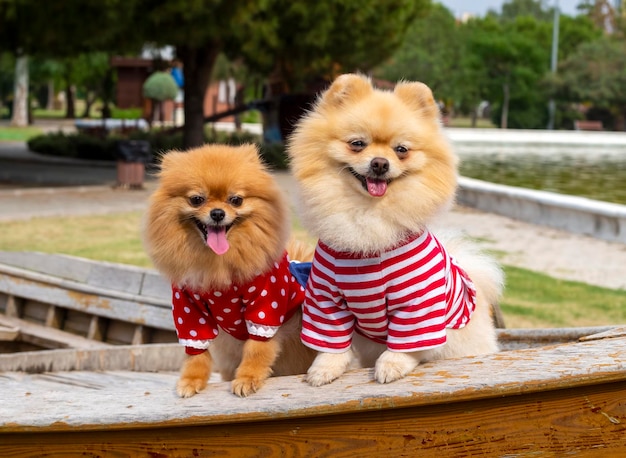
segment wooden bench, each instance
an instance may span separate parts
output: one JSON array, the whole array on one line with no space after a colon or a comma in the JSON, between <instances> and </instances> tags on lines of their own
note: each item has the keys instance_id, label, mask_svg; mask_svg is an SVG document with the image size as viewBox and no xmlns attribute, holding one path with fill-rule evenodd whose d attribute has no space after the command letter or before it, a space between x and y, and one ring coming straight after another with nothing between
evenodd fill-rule
<instances>
[{"instance_id":1,"label":"wooden bench","mask_svg":"<svg viewBox=\"0 0 626 458\"><path fill-rule=\"evenodd\" d=\"M574 122L574 126L575 130L582 131L603 131L603 126L601 121L587 120L578 120Z\"/></svg>"}]
</instances>

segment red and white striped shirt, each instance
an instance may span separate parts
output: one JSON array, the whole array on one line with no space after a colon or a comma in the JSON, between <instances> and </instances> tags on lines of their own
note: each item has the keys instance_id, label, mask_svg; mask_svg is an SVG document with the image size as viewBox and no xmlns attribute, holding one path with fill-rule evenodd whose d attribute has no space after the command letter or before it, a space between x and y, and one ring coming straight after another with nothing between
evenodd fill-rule
<instances>
[{"instance_id":1,"label":"red and white striped shirt","mask_svg":"<svg viewBox=\"0 0 626 458\"><path fill-rule=\"evenodd\" d=\"M363 256L346 252L336 252L320 241L317 246L307 286L303 310L303 325L301 337L304 344L319 351L330 352L343 352L351 345L352 335L355 330L374 341L387 345L388 350L403 352L431 349L446 344L446 328L462 328L467 324L474 310L476 292L472 281L431 233L425 232L413 235L396 247L379 255Z\"/></svg>"}]
</instances>

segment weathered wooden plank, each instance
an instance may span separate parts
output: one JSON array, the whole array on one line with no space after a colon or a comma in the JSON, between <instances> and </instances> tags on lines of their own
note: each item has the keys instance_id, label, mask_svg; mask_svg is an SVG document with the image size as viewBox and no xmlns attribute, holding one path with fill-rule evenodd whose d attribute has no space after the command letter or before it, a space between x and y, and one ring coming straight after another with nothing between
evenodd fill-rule
<instances>
[{"instance_id":1,"label":"weathered wooden plank","mask_svg":"<svg viewBox=\"0 0 626 458\"><path fill-rule=\"evenodd\" d=\"M44 455L78 456L87 452L95 455L188 457L193 456L257 457L262 456L359 457L442 456L459 457L488 456L623 456L626 451L626 405L618 400L626 397L625 384L609 383L600 385L476 401L454 402L430 406L426 405L394 409L384 408L361 412L351 409L336 415L287 418L265 422L185 425L177 422L165 423L162 428L132 430L72 431L46 434L14 433L0 436L0 454L4 457ZM136 413L134 404L128 404L127 413L129 421ZM232 398L233 402L248 402Z\"/></svg>"},{"instance_id":2,"label":"weathered wooden plank","mask_svg":"<svg viewBox=\"0 0 626 458\"><path fill-rule=\"evenodd\" d=\"M109 347L107 344L64 332L54 328L49 328L43 325L36 324L17 318L0 315L0 324L7 327L19 328L19 340L26 342L45 348L84 348L82 349Z\"/></svg>"},{"instance_id":3,"label":"weathered wooden plank","mask_svg":"<svg viewBox=\"0 0 626 458\"><path fill-rule=\"evenodd\" d=\"M178 371L182 365L184 357L184 351L179 344L149 344L151 345L108 346L104 348L92 349L66 349L0 354L0 372L20 372L31 373L74 371L119 371L124 370L141 372Z\"/></svg>"},{"instance_id":4,"label":"weathered wooden plank","mask_svg":"<svg viewBox=\"0 0 626 458\"><path fill-rule=\"evenodd\" d=\"M11 341L16 340L19 334L19 328L15 326L10 326L4 323L0 323L0 341Z\"/></svg>"},{"instance_id":5,"label":"weathered wooden plank","mask_svg":"<svg viewBox=\"0 0 626 458\"><path fill-rule=\"evenodd\" d=\"M12 431L67 431L75 429L120 429L154 427L165 424L212 424L263 421L274 419L375 411L382 409L441 405L446 403L496 398L619 382L626 386L626 339L620 338L541 348L504 352L488 356L442 361L421 365L408 377L395 383L382 385L372 381L371 369L352 371L330 385L314 388L303 382L302 376L272 378L261 391L244 400L231 395L228 383L216 383L198 395L188 399L180 399L174 393L171 379L158 388L151 386L148 391L139 380L107 380L103 372L98 376L104 386L96 390L48 390L41 392L29 390L28 385L40 375L13 375L1 384L0 434ZM80 378L80 372L65 373L74 378ZM620 414L616 417L623 424L626 418ZM94 410L95 405L104 407Z\"/></svg>"},{"instance_id":6,"label":"weathered wooden plank","mask_svg":"<svg viewBox=\"0 0 626 458\"><path fill-rule=\"evenodd\" d=\"M46 275L25 271L0 264L0 291L12 297L18 297L101 316L106 318L115 319L162 329L174 329L171 317L171 307L169 295L160 299L99 288Z\"/></svg>"},{"instance_id":7,"label":"weathered wooden plank","mask_svg":"<svg viewBox=\"0 0 626 458\"><path fill-rule=\"evenodd\" d=\"M613 330L617 326L598 326L594 327L558 328L517 329L515 328L496 330L500 348L506 350L513 350L534 347L567 343L572 343L582 339L586 336L596 335Z\"/></svg>"},{"instance_id":8,"label":"weathered wooden plank","mask_svg":"<svg viewBox=\"0 0 626 458\"><path fill-rule=\"evenodd\" d=\"M13 267L31 273L38 273L104 289L108 289L137 295L146 294L155 297L167 297L169 293L169 287L165 281L156 271L128 265L98 261L66 255L31 252L14 252L0 251L0 273L3 268Z\"/></svg>"},{"instance_id":9,"label":"weathered wooden plank","mask_svg":"<svg viewBox=\"0 0 626 458\"><path fill-rule=\"evenodd\" d=\"M626 452L626 339L618 338L496 354L486 357L444 361L423 365L406 379L384 386L371 381L371 370L354 371L329 386L313 388L304 383L301 376L271 379L262 391L245 400L232 396L227 383L212 383L206 391L190 399L179 399L173 391L177 374L154 374L122 372L73 372L32 375L10 373L0 374L2 382L0 421L0 456L74 455L87 451L97 454L192 456L269 456L286 453L295 456L515 456L533 454L556 456L596 453L600 456L620 456Z\"/></svg>"},{"instance_id":10,"label":"weathered wooden plank","mask_svg":"<svg viewBox=\"0 0 626 458\"><path fill-rule=\"evenodd\" d=\"M601 331L596 333L586 335L580 338L581 341L585 341L601 339L622 337L626 337L626 326L616 326L618 327L613 327L605 331Z\"/></svg>"},{"instance_id":11,"label":"weathered wooden plank","mask_svg":"<svg viewBox=\"0 0 626 458\"><path fill-rule=\"evenodd\" d=\"M53 305L49 305L47 310L47 314L45 324L48 327L60 328L63 323L65 313L64 309L62 309Z\"/></svg>"}]
</instances>

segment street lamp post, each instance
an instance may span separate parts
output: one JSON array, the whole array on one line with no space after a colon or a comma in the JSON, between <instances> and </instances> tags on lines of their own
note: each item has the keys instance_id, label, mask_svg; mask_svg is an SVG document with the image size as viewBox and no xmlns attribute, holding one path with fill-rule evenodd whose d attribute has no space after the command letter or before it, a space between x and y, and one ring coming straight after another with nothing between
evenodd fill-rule
<instances>
[{"instance_id":1,"label":"street lamp post","mask_svg":"<svg viewBox=\"0 0 626 458\"><path fill-rule=\"evenodd\" d=\"M559 28L560 15L559 0L555 0L552 41L551 60L551 70L554 75L557 71L558 57ZM548 130L554 130L555 108L555 103L554 99L550 99L549 104L549 113Z\"/></svg>"}]
</instances>

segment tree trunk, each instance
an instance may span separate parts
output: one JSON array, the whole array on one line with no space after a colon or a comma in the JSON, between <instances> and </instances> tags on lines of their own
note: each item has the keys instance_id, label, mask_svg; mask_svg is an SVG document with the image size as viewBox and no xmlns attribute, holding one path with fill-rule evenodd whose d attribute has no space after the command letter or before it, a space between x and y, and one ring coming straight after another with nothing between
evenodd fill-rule
<instances>
[{"instance_id":1,"label":"tree trunk","mask_svg":"<svg viewBox=\"0 0 626 458\"><path fill-rule=\"evenodd\" d=\"M92 107L96 101L97 96L98 95L88 90L85 96L85 108L82 117L85 118L90 118L90 112Z\"/></svg>"},{"instance_id":2,"label":"tree trunk","mask_svg":"<svg viewBox=\"0 0 626 458\"><path fill-rule=\"evenodd\" d=\"M65 119L75 119L75 109L74 92L73 88L69 82L68 82L65 89L66 99L66 112Z\"/></svg>"},{"instance_id":3,"label":"tree trunk","mask_svg":"<svg viewBox=\"0 0 626 458\"><path fill-rule=\"evenodd\" d=\"M508 116L510 97L510 89L508 79L503 86L503 100L501 118L501 129L508 129Z\"/></svg>"},{"instance_id":4,"label":"tree trunk","mask_svg":"<svg viewBox=\"0 0 626 458\"><path fill-rule=\"evenodd\" d=\"M54 90L54 82L53 80L49 80L47 84L47 94L46 109L49 110L53 110L54 108L55 93Z\"/></svg>"},{"instance_id":5,"label":"tree trunk","mask_svg":"<svg viewBox=\"0 0 626 458\"><path fill-rule=\"evenodd\" d=\"M28 88L29 84L28 56L21 55L16 58L14 94L11 126L24 127L28 125L28 108L29 92Z\"/></svg>"},{"instance_id":6,"label":"tree trunk","mask_svg":"<svg viewBox=\"0 0 626 458\"><path fill-rule=\"evenodd\" d=\"M200 48L195 48L184 46L177 46L176 51L177 56L183 62L184 86L184 117L185 123L183 127L183 145L185 149L201 146L204 142L204 100L206 91L209 85L211 73L220 48L216 43Z\"/></svg>"}]
</instances>

